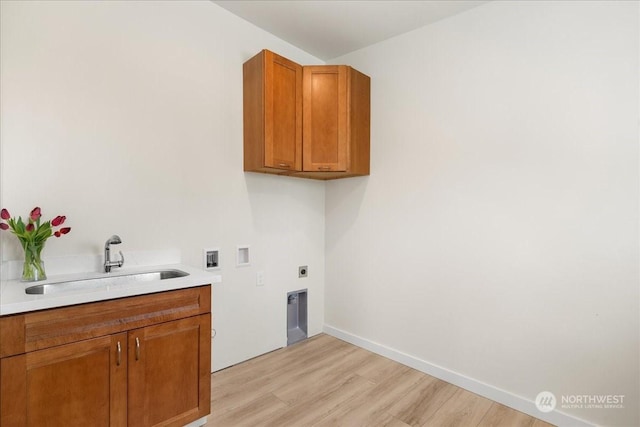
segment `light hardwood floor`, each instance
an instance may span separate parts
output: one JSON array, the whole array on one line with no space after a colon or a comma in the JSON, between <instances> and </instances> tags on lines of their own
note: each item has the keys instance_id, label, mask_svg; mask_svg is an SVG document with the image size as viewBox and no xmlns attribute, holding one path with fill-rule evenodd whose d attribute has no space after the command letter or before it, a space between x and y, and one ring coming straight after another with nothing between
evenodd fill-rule
<instances>
[{"instance_id":1,"label":"light hardwood floor","mask_svg":"<svg viewBox=\"0 0 640 427\"><path fill-rule=\"evenodd\" d=\"M325 334L321 334L302 342L267 354L212 374L212 414L208 417L207 427L278 426L378 426L401 427L411 426L548 427L546 423L403 365Z\"/></svg>"}]
</instances>

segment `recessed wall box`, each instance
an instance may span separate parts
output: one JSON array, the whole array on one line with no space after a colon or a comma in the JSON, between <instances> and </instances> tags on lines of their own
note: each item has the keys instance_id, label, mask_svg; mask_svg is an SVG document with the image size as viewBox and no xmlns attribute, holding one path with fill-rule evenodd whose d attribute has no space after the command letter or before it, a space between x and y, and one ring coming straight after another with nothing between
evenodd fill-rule
<instances>
[{"instance_id":1,"label":"recessed wall box","mask_svg":"<svg viewBox=\"0 0 640 427\"><path fill-rule=\"evenodd\" d=\"M307 289L300 290L287 293L287 345L293 344L307 338Z\"/></svg>"},{"instance_id":2,"label":"recessed wall box","mask_svg":"<svg viewBox=\"0 0 640 427\"><path fill-rule=\"evenodd\" d=\"M299 266L299 276L297 277L302 278L307 277L308 273L308 266Z\"/></svg>"},{"instance_id":3,"label":"recessed wall box","mask_svg":"<svg viewBox=\"0 0 640 427\"><path fill-rule=\"evenodd\" d=\"M251 248L247 245L242 245L237 247L237 265L238 267L242 266L246 266L250 265L250 257L249 248Z\"/></svg>"},{"instance_id":4,"label":"recessed wall box","mask_svg":"<svg viewBox=\"0 0 640 427\"><path fill-rule=\"evenodd\" d=\"M220 254L219 248L211 248L207 249L203 249L203 268L206 270L216 270L220 269L220 263L219 252Z\"/></svg>"}]
</instances>

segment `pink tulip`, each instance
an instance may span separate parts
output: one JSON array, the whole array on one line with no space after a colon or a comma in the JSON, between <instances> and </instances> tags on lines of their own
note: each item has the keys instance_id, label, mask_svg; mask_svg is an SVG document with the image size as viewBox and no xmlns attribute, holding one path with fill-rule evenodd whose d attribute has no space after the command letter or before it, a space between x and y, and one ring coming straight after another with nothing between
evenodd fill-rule
<instances>
[{"instance_id":1,"label":"pink tulip","mask_svg":"<svg viewBox=\"0 0 640 427\"><path fill-rule=\"evenodd\" d=\"M30 214L30 218L33 222L34 221L38 220L41 216L41 210L39 207L35 207L31 212Z\"/></svg>"},{"instance_id":2,"label":"pink tulip","mask_svg":"<svg viewBox=\"0 0 640 427\"><path fill-rule=\"evenodd\" d=\"M7 209L5 209L3 208L0 212L0 218L2 218L4 220L10 219L10 214Z\"/></svg>"},{"instance_id":3,"label":"pink tulip","mask_svg":"<svg viewBox=\"0 0 640 427\"><path fill-rule=\"evenodd\" d=\"M1 230L5 230L9 229L9 228L8 224L4 223L0 223L0 228Z\"/></svg>"},{"instance_id":4,"label":"pink tulip","mask_svg":"<svg viewBox=\"0 0 640 427\"><path fill-rule=\"evenodd\" d=\"M57 231L56 231L53 233L55 237L60 237L65 234L69 233L71 229L70 227L64 227Z\"/></svg>"},{"instance_id":5,"label":"pink tulip","mask_svg":"<svg viewBox=\"0 0 640 427\"><path fill-rule=\"evenodd\" d=\"M33 224L32 223L28 223L30 224L27 224L26 229L27 232L32 232L34 229L35 228Z\"/></svg>"},{"instance_id":6,"label":"pink tulip","mask_svg":"<svg viewBox=\"0 0 640 427\"><path fill-rule=\"evenodd\" d=\"M66 216L57 216L51 221L51 225L54 226L58 226L63 224L66 219Z\"/></svg>"}]
</instances>

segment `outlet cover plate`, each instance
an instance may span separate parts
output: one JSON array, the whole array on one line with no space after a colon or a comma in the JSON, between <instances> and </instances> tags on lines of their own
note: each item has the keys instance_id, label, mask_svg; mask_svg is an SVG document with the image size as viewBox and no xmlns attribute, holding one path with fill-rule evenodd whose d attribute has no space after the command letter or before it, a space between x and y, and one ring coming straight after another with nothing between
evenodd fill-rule
<instances>
[{"instance_id":1,"label":"outlet cover plate","mask_svg":"<svg viewBox=\"0 0 640 427\"><path fill-rule=\"evenodd\" d=\"M308 266L299 266L298 277L300 278L304 278L308 276Z\"/></svg>"}]
</instances>

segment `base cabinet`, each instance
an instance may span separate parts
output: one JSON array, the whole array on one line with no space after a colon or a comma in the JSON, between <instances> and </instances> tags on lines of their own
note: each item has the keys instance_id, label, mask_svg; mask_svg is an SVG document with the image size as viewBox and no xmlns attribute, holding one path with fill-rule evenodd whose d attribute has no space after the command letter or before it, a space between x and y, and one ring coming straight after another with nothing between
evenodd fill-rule
<instances>
[{"instance_id":1,"label":"base cabinet","mask_svg":"<svg viewBox=\"0 0 640 427\"><path fill-rule=\"evenodd\" d=\"M207 346L210 339L210 315L203 315L149 327L131 332L128 337L129 345L129 403L128 426L161 426L172 425L181 426L207 415L209 411L202 413L203 408L208 408L210 403L209 385L211 372L200 363L200 347Z\"/></svg>"},{"instance_id":2,"label":"base cabinet","mask_svg":"<svg viewBox=\"0 0 640 427\"><path fill-rule=\"evenodd\" d=\"M0 357L0 427L141 426L181 427L210 413L210 286L56 309L0 318ZM123 303L130 306L116 323L108 321ZM21 324L25 331L21 337L7 327ZM5 355L20 347L26 349L21 354ZM74 341L77 336L100 335ZM71 342L48 346L53 341ZM114 329L113 333L102 334L105 329ZM48 320L51 325L42 324Z\"/></svg>"}]
</instances>

